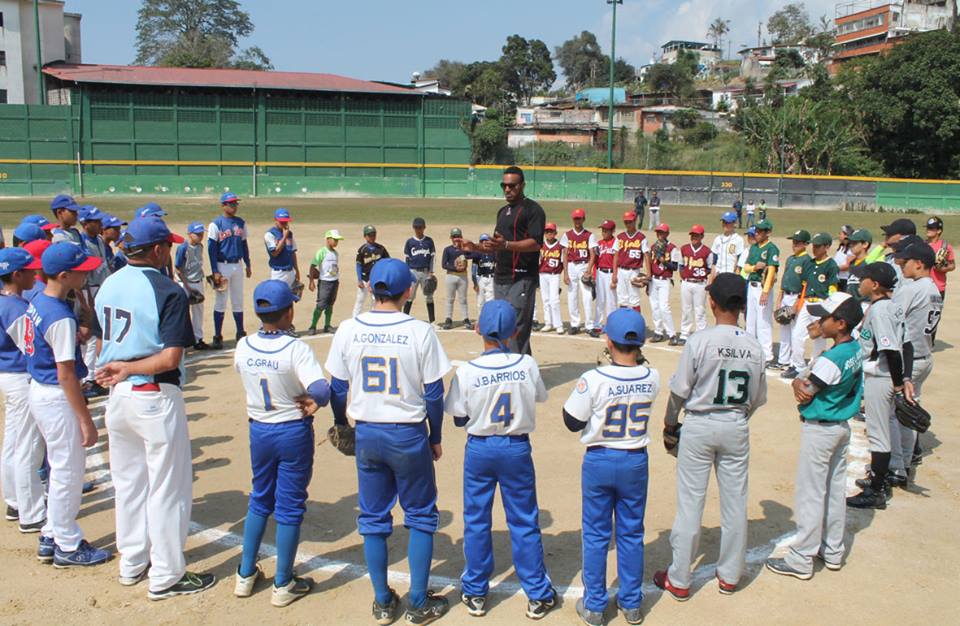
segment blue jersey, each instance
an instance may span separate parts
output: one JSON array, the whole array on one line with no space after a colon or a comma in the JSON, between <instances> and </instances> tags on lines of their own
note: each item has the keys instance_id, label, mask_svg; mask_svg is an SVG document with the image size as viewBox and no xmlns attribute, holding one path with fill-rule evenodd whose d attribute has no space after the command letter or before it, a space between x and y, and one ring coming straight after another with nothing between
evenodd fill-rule
<instances>
[{"instance_id":1,"label":"blue jersey","mask_svg":"<svg viewBox=\"0 0 960 626\"><path fill-rule=\"evenodd\" d=\"M108 246L108 262L111 268L111 272L115 272L127 265L127 260L122 250L118 248L115 251L112 247Z\"/></svg>"},{"instance_id":2,"label":"blue jersey","mask_svg":"<svg viewBox=\"0 0 960 626\"><path fill-rule=\"evenodd\" d=\"M27 371L36 382L48 385L58 385L57 363L73 361L77 378L81 380L87 376L88 372L83 360L79 343L77 339L77 319L70 304L63 300L39 292L30 303L25 314L16 325L16 341L27 358Z\"/></svg>"},{"instance_id":3,"label":"blue jersey","mask_svg":"<svg viewBox=\"0 0 960 626\"><path fill-rule=\"evenodd\" d=\"M294 269L294 254L297 250L292 231L290 233L286 243L282 251L274 257L272 253L276 250L278 242L283 238L283 232L275 226L268 230L265 236L265 244L268 254L268 264L270 268L279 271L285 271Z\"/></svg>"},{"instance_id":4,"label":"blue jersey","mask_svg":"<svg viewBox=\"0 0 960 626\"><path fill-rule=\"evenodd\" d=\"M250 264L249 250L247 243L247 233L244 220L238 217L229 217L222 215L213 220L208 229L208 251L212 272L218 273L218 263L237 263L242 260L248 268Z\"/></svg>"},{"instance_id":5,"label":"blue jersey","mask_svg":"<svg viewBox=\"0 0 960 626\"><path fill-rule=\"evenodd\" d=\"M46 287L46 283L38 278L35 282L34 287L28 290L24 290L21 295L23 299L27 301L28 303L33 300L36 295L43 292Z\"/></svg>"},{"instance_id":6,"label":"blue jersey","mask_svg":"<svg viewBox=\"0 0 960 626\"><path fill-rule=\"evenodd\" d=\"M169 347L185 347L193 345L195 341L189 319L189 307L186 295L180 287L152 267L128 265L107 279L95 298L95 317L93 333L102 340L102 348L97 360L98 366L113 361L129 361L141 359L156 354ZM182 361L177 368L150 376L139 375L128 378L135 385L154 382L180 385L184 377Z\"/></svg>"},{"instance_id":7,"label":"blue jersey","mask_svg":"<svg viewBox=\"0 0 960 626\"><path fill-rule=\"evenodd\" d=\"M0 372L9 373L23 373L27 371L26 358L19 348L17 341L17 328L26 312L29 302L21 296L10 294L12 295L0 295L0 323L4 332L0 332Z\"/></svg>"},{"instance_id":8,"label":"blue jersey","mask_svg":"<svg viewBox=\"0 0 960 626\"><path fill-rule=\"evenodd\" d=\"M407 240L404 247L404 254L406 258L406 263L411 269L432 272L433 268L436 249L433 240L428 236L424 236L423 240L412 237Z\"/></svg>"}]
</instances>

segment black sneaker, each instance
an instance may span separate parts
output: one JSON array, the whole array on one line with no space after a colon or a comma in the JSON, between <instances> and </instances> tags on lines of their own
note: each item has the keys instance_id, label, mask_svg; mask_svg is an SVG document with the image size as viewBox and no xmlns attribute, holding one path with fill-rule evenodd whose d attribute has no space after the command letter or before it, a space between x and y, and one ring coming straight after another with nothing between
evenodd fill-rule
<instances>
[{"instance_id":1,"label":"black sneaker","mask_svg":"<svg viewBox=\"0 0 960 626\"><path fill-rule=\"evenodd\" d=\"M447 318L441 325L441 329L444 330L451 330L453 327L453 323L451 319Z\"/></svg>"},{"instance_id":2,"label":"black sneaker","mask_svg":"<svg viewBox=\"0 0 960 626\"><path fill-rule=\"evenodd\" d=\"M5 521L19 521L19 514L18 510L11 506L7 504L5 515Z\"/></svg>"},{"instance_id":3,"label":"black sneaker","mask_svg":"<svg viewBox=\"0 0 960 626\"><path fill-rule=\"evenodd\" d=\"M323 327L323 331L321 331L325 334L330 334L334 332L334 330L331 326L327 325Z\"/></svg>"},{"instance_id":4,"label":"black sneaker","mask_svg":"<svg viewBox=\"0 0 960 626\"><path fill-rule=\"evenodd\" d=\"M487 613L485 605L486 601L486 596L472 596L462 593L460 597L462 602L465 606L470 616L481 617Z\"/></svg>"},{"instance_id":5,"label":"black sneaker","mask_svg":"<svg viewBox=\"0 0 960 626\"><path fill-rule=\"evenodd\" d=\"M392 588L390 590L391 597L388 603L381 605L374 599L372 611L374 621L381 625L386 626L393 623L397 619L399 611L399 606L400 598Z\"/></svg>"},{"instance_id":6,"label":"black sneaker","mask_svg":"<svg viewBox=\"0 0 960 626\"><path fill-rule=\"evenodd\" d=\"M204 340L199 340L193 346L195 350L203 351L211 349L210 348L210 346L203 341Z\"/></svg>"},{"instance_id":7,"label":"black sneaker","mask_svg":"<svg viewBox=\"0 0 960 626\"><path fill-rule=\"evenodd\" d=\"M313 336L317 335L318 332L316 327L310 327L308 330L308 335Z\"/></svg>"},{"instance_id":8,"label":"black sneaker","mask_svg":"<svg viewBox=\"0 0 960 626\"><path fill-rule=\"evenodd\" d=\"M849 507L861 509L866 509L885 510L887 499L882 491L876 491L872 486L868 486L859 494L847 498L846 502Z\"/></svg>"},{"instance_id":9,"label":"black sneaker","mask_svg":"<svg viewBox=\"0 0 960 626\"><path fill-rule=\"evenodd\" d=\"M531 328L534 331L539 331L545 327L542 323L536 321L532 323Z\"/></svg>"},{"instance_id":10,"label":"black sneaker","mask_svg":"<svg viewBox=\"0 0 960 626\"><path fill-rule=\"evenodd\" d=\"M40 532L46 521L47 520L43 520L30 524L19 524L19 531L24 534L31 534Z\"/></svg>"},{"instance_id":11,"label":"black sneaker","mask_svg":"<svg viewBox=\"0 0 960 626\"><path fill-rule=\"evenodd\" d=\"M428 590L424 603L419 607L408 607L405 613L405 623L417 626L431 623L446 614L449 609L449 604L446 598L434 594L434 592Z\"/></svg>"},{"instance_id":12,"label":"black sneaker","mask_svg":"<svg viewBox=\"0 0 960 626\"><path fill-rule=\"evenodd\" d=\"M889 487L894 488L906 488L908 484L907 476L898 474L891 472L887 474L886 483Z\"/></svg>"},{"instance_id":13,"label":"black sneaker","mask_svg":"<svg viewBox=\"0 0 960 626\"><path fill-rule=\"evenodd\" d=\"M575 335L579 334L580 330L580 328L575 326L571 326L569 330L569 335Z\"/></svg>"},{"instance_id":14,"label":"black sneaker","mask_svg":"<svg viewBox=\"0 0 960 626\"><path fill-rule=\"evenodd\" d=\"M765 365L765 369L770 369L777 370L779 366L776 360L772 359L771 360L766 362Z\"/></svg>"},{"instance_id":15,"label":"black sneaker","mask_svg":"<svg viewBox=\"0 0 960 626\"><path fill-rule=\"evenodd\" d=\"M246 331L240 330L236 333L235 337L236 341L238 341L247 335Z\"/></svg>"},{"instance_id":16,"label":"black sneaker","mask_svg":"<svg viewBox=\"0 0 960 626\"><path fill-rule=\"evenodd\" d=\"M678 344L680 346L685 346L687 342L687 339L683 338L680 338ZM642 615L641 618L642 620Z\"/></svg>"},{"instance_id":17,"label":"black sneaker","mask_svg":"<svg viewBox=\"0 0 960 626\"><path fill-rule=\"evenodd\" d=\"M651 343L659 343L667 340L667 336L662 334L656 331L651 339Z\"/></svg>"},{"instance_id":18,"label":"black sneaker","mask_svg":"<svg viewBox=\"0 0 960 626\"><path fill-rule=\"evenodd\" d=\"M468 319L464 319L463 324L463 328L467 330L473 330L474 328L474 324Z\"/></svg>"},{"instance_id":19,"label":"black sneaker","mask_svg":"<svg viewBox=\"0 0 960 626\"><path fill-rule=\"evenodd\" d=\"M679 344L679 340L678 336L674 335L674 336L670 337L668 344L668 345L673 346L678 346Z\"/></svg>"},{"instance_id":20,"label":"black sneaker","mask_svg":"<svg viewBox=\"0 0 960 626\"><path fill-rule=\"evenodd\" d=\"M150 600L157 601L183 595L192 595L206 590L212 587L216 581L216 576L209 573L198 574L190 572L186 572L178 582L164 590L158 591L148 591L148 597Z\"/></svg>"},{"instance_id":21,"label":"black sneaker","mask_svg":"<svg viewBox=\"0 0 960 626\"><path fill-rule=\"evenodd\" d=\"M558 600L558 595L556 589L552 589L553 593L550 598L543 600L528 600L526 615L529 619L536 620L542 619L548 613L559 605Z\"/></svg>"},{"instance_id":22,"label":"black sneaker","mask_svg":"<svg viewBox=\"0 0 960 626\"><path fill-rule=\"evenodd\" d=\"M220 335L215 335L212 340L211 346L210 347L215 350L219 350L223 348L223 337Z\"/></svg>"},{"instance_id":23,"label":"black sneaker","mask_svg":"<svg viewBox=\"0 0 960 626\"><path fill-rule=\"evenodd\" d=\"M794 367L790 366L780 374L781 379L790 380L797 378L799 374L797 370Z\"/></svg>"}]
</instances>

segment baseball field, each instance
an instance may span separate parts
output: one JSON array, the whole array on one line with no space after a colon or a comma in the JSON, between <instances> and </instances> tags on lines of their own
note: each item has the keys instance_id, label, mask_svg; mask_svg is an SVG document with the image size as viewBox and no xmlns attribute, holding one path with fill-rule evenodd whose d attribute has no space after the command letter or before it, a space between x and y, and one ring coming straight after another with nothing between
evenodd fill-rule
<instances>
[{"instance_id":1,"label":"baseball field","mask_svg":"<svg viewBox=\"0 0 960 626\"><path fill-rule=\"evenodd\" d=\"M920 438L927 453L912 485L896 491L886 511L847 511L847 557L841 572L821 570L808 582L773 575L762 567L765 557L782 552L793 530L792 514L800 425L791 390L773 371L768 377L769 401L751 419L748 571L734 596L720 595L713 575L720 537L715 481L711 481L691 599L682 605L652 586L652 573L670 563L669 535L675 511L674 459L664 452L659 430L667 395L661 392L651 416L650 481L646 518L645 623L752 624L817 624L956 623L952 594L960 577L960 541L954 533L960 498L960 429L950 381L954 367L960 367L958 313L949 292L935 350L933 372L924 389L923 403L934 415L932 429ZM362 541L356 530L357 501L355 464L323 441L332 417L328 408L316 415L319 442L296 572L317 582L312 595L282 610L270 606L269 582L261 582L251 599L232 596L250 479L245 398L232 364L232 339L221 352L187 353L189 379L185 389L194 464L193 515L186 556L190 570L216 572L220 582L207 593L155 603L147 600L145 584L127 588L116 584L116 562L88 570L55 570L36 561L37 535L21 535L13 522L0 525L0 566L5 573L0 590L0 623L197 624L369 624L372 592L363 567ZM574 603L580 595L580 443L564 426L560 409L580 374L594 366L604 343L588 337L534 334L533 349L551 397L538 409L538 427L532 437L547 568L565 603L543 621L548 624L578 624ZM246 281L247 296L267 274L262 236L277 205L291 210L303 274L327 227L341 229L341 284L333 324L351 315L356 289L353 265L363 223L377 224L380 242L398 256L410 231L410 218L422 216L439 249L448 244L449 229L457 225L471 240L492 228L497 200L335 199L242 200L239 215L248 221L255 279ZM453 608L439 623L524 624L525 601L511 566L509 540L500 503L494 509L495 584L487 617L472 619L458 602L457 581L462 569L462 465L465 434L446 418L442 457L437 464L441 526L435 541L432 587L447 595ZM83 499L79 522L93 545L114 550L113 498L102 399L91 403L102 440L88 451L87 472L98 488ZM878 232L893 217L883 214L771 209L775 243L785 249L785 236L798 228L834 233L846 222ZM674 228L674 242L684 242L689 225L703 223L709 244L719 228L720 208L663 206L662 219ZM163 200L171 229L182 233L190 220L208 221L219 213L215 200ZM564 229L572 207L586 208L588 228L607 218L618 221L627 204L551 202L544 209ZM390 556L390 583L403 595L407 591L406 535L398 508ZM448 355L455 363L469 360L483 349L472 331L437 331ZM0 219L9 243L13 226L27 213L49 214L45 200L0 200ZM674 372L681 348L650 344L643 351L665 381ZM863 424L855 421L848 486L851 493L867 456ZM143 200L126 198L91 198L101 209L128 219ZM306 328L313 307L309 291L296 307L296 326ZM329 347L331 334L304 337L322 362ZM272 524L266 533L262 563L269 580L273 573ZM207 291L206 339L212 334L212 293ZM945 217L946 240L960 227L960 217ZM675 323L680 318L678 287L671 298ZM437 294L437 314L442 320L445 302L442 286ZM615 585L615 553L611 551L607 577ZM412 314L427 318L422 299L417 299ZM256 327L251 305L247 307L248 331ZM623 623L610 604L608 623ZM224 336L233 336L232 320L226 320ZM471 319L476 317L476 299L470 294Z\"/></svg>"}]
</instances>

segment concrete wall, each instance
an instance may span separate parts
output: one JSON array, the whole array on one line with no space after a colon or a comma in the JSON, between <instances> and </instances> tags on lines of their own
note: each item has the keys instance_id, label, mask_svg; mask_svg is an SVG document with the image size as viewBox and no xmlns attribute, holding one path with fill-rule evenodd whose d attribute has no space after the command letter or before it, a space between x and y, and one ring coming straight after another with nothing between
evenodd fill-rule
<instances>
[{"instance_id":1,"label":"concrete wall","mask_svg":"<svg viewBox=\"0 0 960 626\"><path fill-rule=\"evenodd\" d=\"M40 99L37 86L38 76L35 43L35 27L33 2L26 0L0 0L0 11L4 16L4 27L0 32L0 48L6 52L7 64L5 76L0 75L0 89L7 89L9 104L38 104ZM66 34L63 2L52 0L40 0L41 46L43 63L69 60L66 51ZM72 39L70 62L80 62L80 39L79 16L67 18Z\"/></svg>"}]
</instances>

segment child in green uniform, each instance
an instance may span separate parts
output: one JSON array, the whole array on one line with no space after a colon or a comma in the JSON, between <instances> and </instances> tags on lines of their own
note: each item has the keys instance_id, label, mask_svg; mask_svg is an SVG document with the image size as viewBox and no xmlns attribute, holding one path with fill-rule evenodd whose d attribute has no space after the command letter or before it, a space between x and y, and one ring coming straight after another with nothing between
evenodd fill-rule
<instances>
[{"instance_id":1,"label":"child in green uniform","mask_svg":"<svg viewBox=\"0 0 960 626\"><path fill-rule=\"evenodd\" d=\"M787 238L792 241L793 254L786 259L780 289L775 307L775 311L784 306L791 306L797 309L804 284L804 280L808 267L812 262L807 252L807 247L811 239L810 233L805 230L799 230ZM793 330L796 323L796 318L788 324L780 324L780 344L777 367L788 371L784 375L785 378L790 371L792 360L792 340Z\"/></svg>"},{"instance_id":2,"label":"child in green uniform","mask_svg":"<svg viewBox=\"0 0 960 626\"><path fill-rule=\"evenodd\" d=\"M820 558L829 570L840 570L845 550L843 543L846 511L846 459L850 437L849 419L858 413L863 392L862 356L860 346L850 335L864 317L859 302L846 293L834 293L826 299L806 305L809 314L818 319L822 336L834 340L834 345L815 360L806 378L793 380L793 390L799 407L802 424L801 447L796 481L795 510L797 534L785 558L769 558L765 567L776 573L806 580L813 576L813 558Z\"/></svg>"},{"instance_id":3,"label":"child in green uniform","mask_svg":"<svg viewBox=\"0 0 960 626\"><path fill-rule=\"evenodd\" d=\"M775 369L776 363L773 356L772 333L774 301L770 301L770 292L773 288L780 263L779 258L779 248L768 239L773 227L769 221L764 220L756 224L756 243L751 246L743 269L748 272L748 293L746 315L746 333L756 338L762 346L766 367Z\"/></svg>"},{"instance_id":4,"label":"child in green uniform","mask_svg":"<svg viewBox=\"0 0 960 626\"><path fill-rule=\"evenodd\" d=\"M829 234L820 232L812 237L813 258L806 266L806 272L803 277L804 285L803 301L807 304L820 302L836 291L839 278L839 267L829 254L829 249L832 244L832 238ZM806 340L810 337L807 328L816 321L816 317L811 315L806 307L802 307L799 311L793 327L791 355L792 359L791 368L782 374L782 378L793 379L806 368L805 353ZM825 350L825 338L819 337L813 339L813 349L810 360L811 364Z\"/></svg>"},{"instance_id":5,"label":"child in green uniform","mask_svg":"<svg viewBox=\"0 0 960 626\"><path fill-rule=\"evenodd\" d=\"M860 277L867 262L866 260L872 244L872 235L868 229L856 229L847 239L850 246L850 250L852 257L849 263L849 274L846 286L846 292L862 303L866 302L859 293Z\"/></svg>"},{"instance_id":6,"label":"child in green uniform","mask_svg":"<svg viewBox=\"0 0 960 626\"><path fill-rule=\"evenodd\" d=\"M317 300L308 334L315 335L317 331L317 325L321 314L325 315L323 333L332 333L331 321L333 308L337 296L339 285L339 268L338 255L336 248L339 242L343 237L336 228L325 232L326 246L318 250L311 264L309 274L309 291L317 290Z\"/></svg>"}]
</instances>

